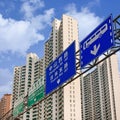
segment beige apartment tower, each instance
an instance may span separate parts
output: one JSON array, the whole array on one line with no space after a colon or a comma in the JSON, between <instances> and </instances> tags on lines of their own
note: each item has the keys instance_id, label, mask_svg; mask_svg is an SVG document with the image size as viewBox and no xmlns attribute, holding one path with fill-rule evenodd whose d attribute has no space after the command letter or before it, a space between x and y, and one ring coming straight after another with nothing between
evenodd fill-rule
<instances>
[{"instance_id":1,"label":"beige apartment tower","mask_svg":"<svg viewBox=\"0 0 120 120\"><path fill-rule=\"evenodd\" d=\"M19 100L23 95L23 99L28 94L29 90L36 81L40 79L41 76L43 76L43 59L39 59L39 57L34 53L29 53L26 58L26 65L22 66L18 66L14 68L14 77L13 88L13 92L12 107L14 107L16 102L19 102ZM33 109L32 109L25 113L21 116L20 117L21 119L26 120L38 119L38 106L34 106Z\"/></svg>"},{"instance_id":2,"label":"beige apartment tower","mask_svg":"<svg viewBox=\"0 0 120 120\"><path fill-rule=\"evenodd\" d=\"M44 104L44 110L45 116L43 113L42 119L45 120L81 120L81 116L80 91L80 79L76 79L76 80L68 85L62 89L60 89L56 94L55 92L52 96L48 97ZM45 44L45 66L46 68L49 64L50 63L58 57L58 55L64 51L75 39L76 43L76 50L78 50L78 21L73 18L69 16L65 15L63 15L61 20L55 19L54 20L52 24L52 29L51 34L49 39Z\"/></svg>"},{"instance_id":3,"label":"beige apartment tower","mask_svg":"<svg viewBox=\"0 0 120 120\"><path fill-rule=\"evenodd\" d=\"M81 87L82 105L82 120L120 120L120 82L118 68L117 56L116 55L112 55L112 56L103 62L98 65L94 70L86 75L83 76L83 78L81 78Z\"/></svg>"}]
</instances>

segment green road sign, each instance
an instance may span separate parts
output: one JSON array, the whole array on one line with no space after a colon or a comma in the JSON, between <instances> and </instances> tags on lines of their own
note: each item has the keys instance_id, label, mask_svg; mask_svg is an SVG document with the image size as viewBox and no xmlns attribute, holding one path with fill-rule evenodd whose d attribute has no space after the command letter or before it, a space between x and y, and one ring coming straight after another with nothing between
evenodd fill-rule
<instances>
[{"instance_id":1,"label":"green road sign","mask_svg":"<svg viewBox=\"0 0 120 120\"><path fill-rule=\"evenodd\" d=\"M13 110L13 115L14 117L18 116L22 111L23 113L23 102L22 102L16 106Z\"/></svg>"},{"instance_id":2,"label":"green road sign","mask_svg":"<svg viewBox=\"0 0 120 120\"><path fill-rule=\"evenodd\" d=\"M44 96L44 85L41 86L36 89L35 88L35 92L34 90L30 95L29 93L28 100L28 107L32 106L32 105L41 100Z\"/></svg>"}]
</instances>

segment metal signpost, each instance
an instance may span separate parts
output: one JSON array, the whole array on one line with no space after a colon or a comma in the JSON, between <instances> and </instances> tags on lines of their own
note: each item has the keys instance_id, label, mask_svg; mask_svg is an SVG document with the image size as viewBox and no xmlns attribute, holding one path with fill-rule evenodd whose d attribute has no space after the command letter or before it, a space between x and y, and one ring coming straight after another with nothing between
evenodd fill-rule
<instances>
[{"instance_id":1,"label":"metal signpost","mask_svg":"<svg viewBox=\"0 0 120 120\"><path fill-rule=\"evenodd\" d=\"M73 42L60 56L47 67L46 72L46 94L48 94L58 87L64 83L69 79L75 75L76 73L76 67L75 52L75 42Z\"/></svg>"},{"instance_id":2,"label":"metal signpost","mask_svg":"<svg viewBox=\"0 0 120 120\"><path fill-rule=\"evenodd\" d=\"M113 25L111 24L113 24L112 15L110 16L104 21L94 30L82 41L80 43L80 48L81 56L80 54L81 62L80 60L81 68L82 68L89 64L92 61L98 57L109 49L114 45Z\"/></svg>"}]
</instances>

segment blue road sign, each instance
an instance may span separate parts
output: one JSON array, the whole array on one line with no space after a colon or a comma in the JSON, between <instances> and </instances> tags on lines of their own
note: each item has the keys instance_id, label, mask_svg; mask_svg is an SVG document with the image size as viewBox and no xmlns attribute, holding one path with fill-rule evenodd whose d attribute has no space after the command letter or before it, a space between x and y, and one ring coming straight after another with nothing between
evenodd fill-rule
<instances>
[{"instance_id":1,"label":"blue road sign","mask_svg":"<svg viewBox=\"0 0 120 120\"><path fill-rule=\"evenodd\" d=\"M46 72L46 94L48 94L58 87L64 83L69 79L75 75L76 73L76 64L75 60L76 62L75 57L75 42L73 42L60 56L47 67Z\"/></svg>"},{"instance_id":2,"label":"blue road sign","mask_svg":"<svg viewBox=\"0 0 120 120\"><path fill-rule=\"evenodd\" d=\"M110 16L104 21L94 30L82 41L80 43L80 49L81 55L80 53L81 62L80 60L81 66L81 68L85 67L87 65L92 61L98 57L109 49L114 45L114 40L113 27L112 23L113 25L112 15Z\"/></svg>"}]
</instances>

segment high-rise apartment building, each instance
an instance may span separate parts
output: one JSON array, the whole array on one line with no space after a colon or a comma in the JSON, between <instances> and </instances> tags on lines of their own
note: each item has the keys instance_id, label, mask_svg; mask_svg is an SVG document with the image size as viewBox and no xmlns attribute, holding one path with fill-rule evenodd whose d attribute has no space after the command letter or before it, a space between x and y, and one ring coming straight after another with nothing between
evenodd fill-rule
<instances>
[{"instance_id":1,"label":"high-rise apartment building","mask_svg":"<svg viewBox=\"0 0 120 120\"><path fill-rule=\"evenodd\" d=\"M27 55L26 61L26 65L24 66L15 67L14 70L14 77L13 88L13 92L12 107L14 107L15 103L15 101L19 102L19 98L22 96L26 96L28 94L29 90L36 81L42 76L43 76L44 69L43 68L43 59L39 59L39 58L36 54L32 53L31 53ZM35 106L35 107L26 113L22 116L20 117L24 120L29 120L30 118L34 119L34 118L36 119L38 115L38 106Z\"/></svg>"},{"instance_id":2,"label":"high-rise apartment building","mask_svg":"<svg viewBox=\"0 0 120 120\"><path fill-rule=\"evenodd\" d=\"M12 103L12 107L14 107L14 103L18 98L24 94L25 94L25 80L26 70L26 66L18 66L14 68L14 75L13 88L13 92Z\"/></svg>"},{"instance_id":3,"label":"high-rise apartment building","mask_svg":"<svg viewBox=\"0 0 120 120\"><path fill-rule=\"evenodd\" d=\"M81 120L81 114L80 109L81 111L80 104L80 81L81 80L77 79L76 80L57 92L55 93L51 96L47 98L48 99L44 101L44 112L45 114L43 119L46 120ZM78 50L78 24L76 20L69 16L65 15L63 15L61 21L55 18L52 24L52 30L51 35L49 39L45 44L45 67L47 67L49 63L50 63L61 53L75 40L76 42L76 50Z\"/></svg>"},{"instance_id":4,"label":"high-rise apartment building","mask_svg":"<svg viewBox=\"0 0 120 120\"><path fill-rule=\"evenodd\" d=\"M1 98L0 103L0 118L1 118L11 109L11 105L12 95L10 94L6 94Z\"/></svg>"},{"instance_id":5,"label":"high-rise apartment building","mask_svg":"<svg viewBox=\"0 0 120 120\"><path fill-rule=\"evenodd\" d=\"M120 82L119 78L118 65L116 55L112 55L112 56L103 62L98 65L94 70L81 78L81 85L82 111L82 120L120 120Z\"/></svg>"},{"instance_id":6,"label":"high-rise apartment building","mask_svg":"<svg viewBox=\"0 0 120 120\"><path fill-rule=\"evenodd\" d=\"M15 100L16 101L19 97L19 92L18 94L19 90L19 87L18 89L19 83L20 79L19 81L20 77L19 78L20 74L19 76L20 72L20 67L15 67L14 70L14 78L13 85L13 89L12 93L13 91L12 96L13 96L12 99L12 107L14 107Z\"/></svg>"}]
</instances>

